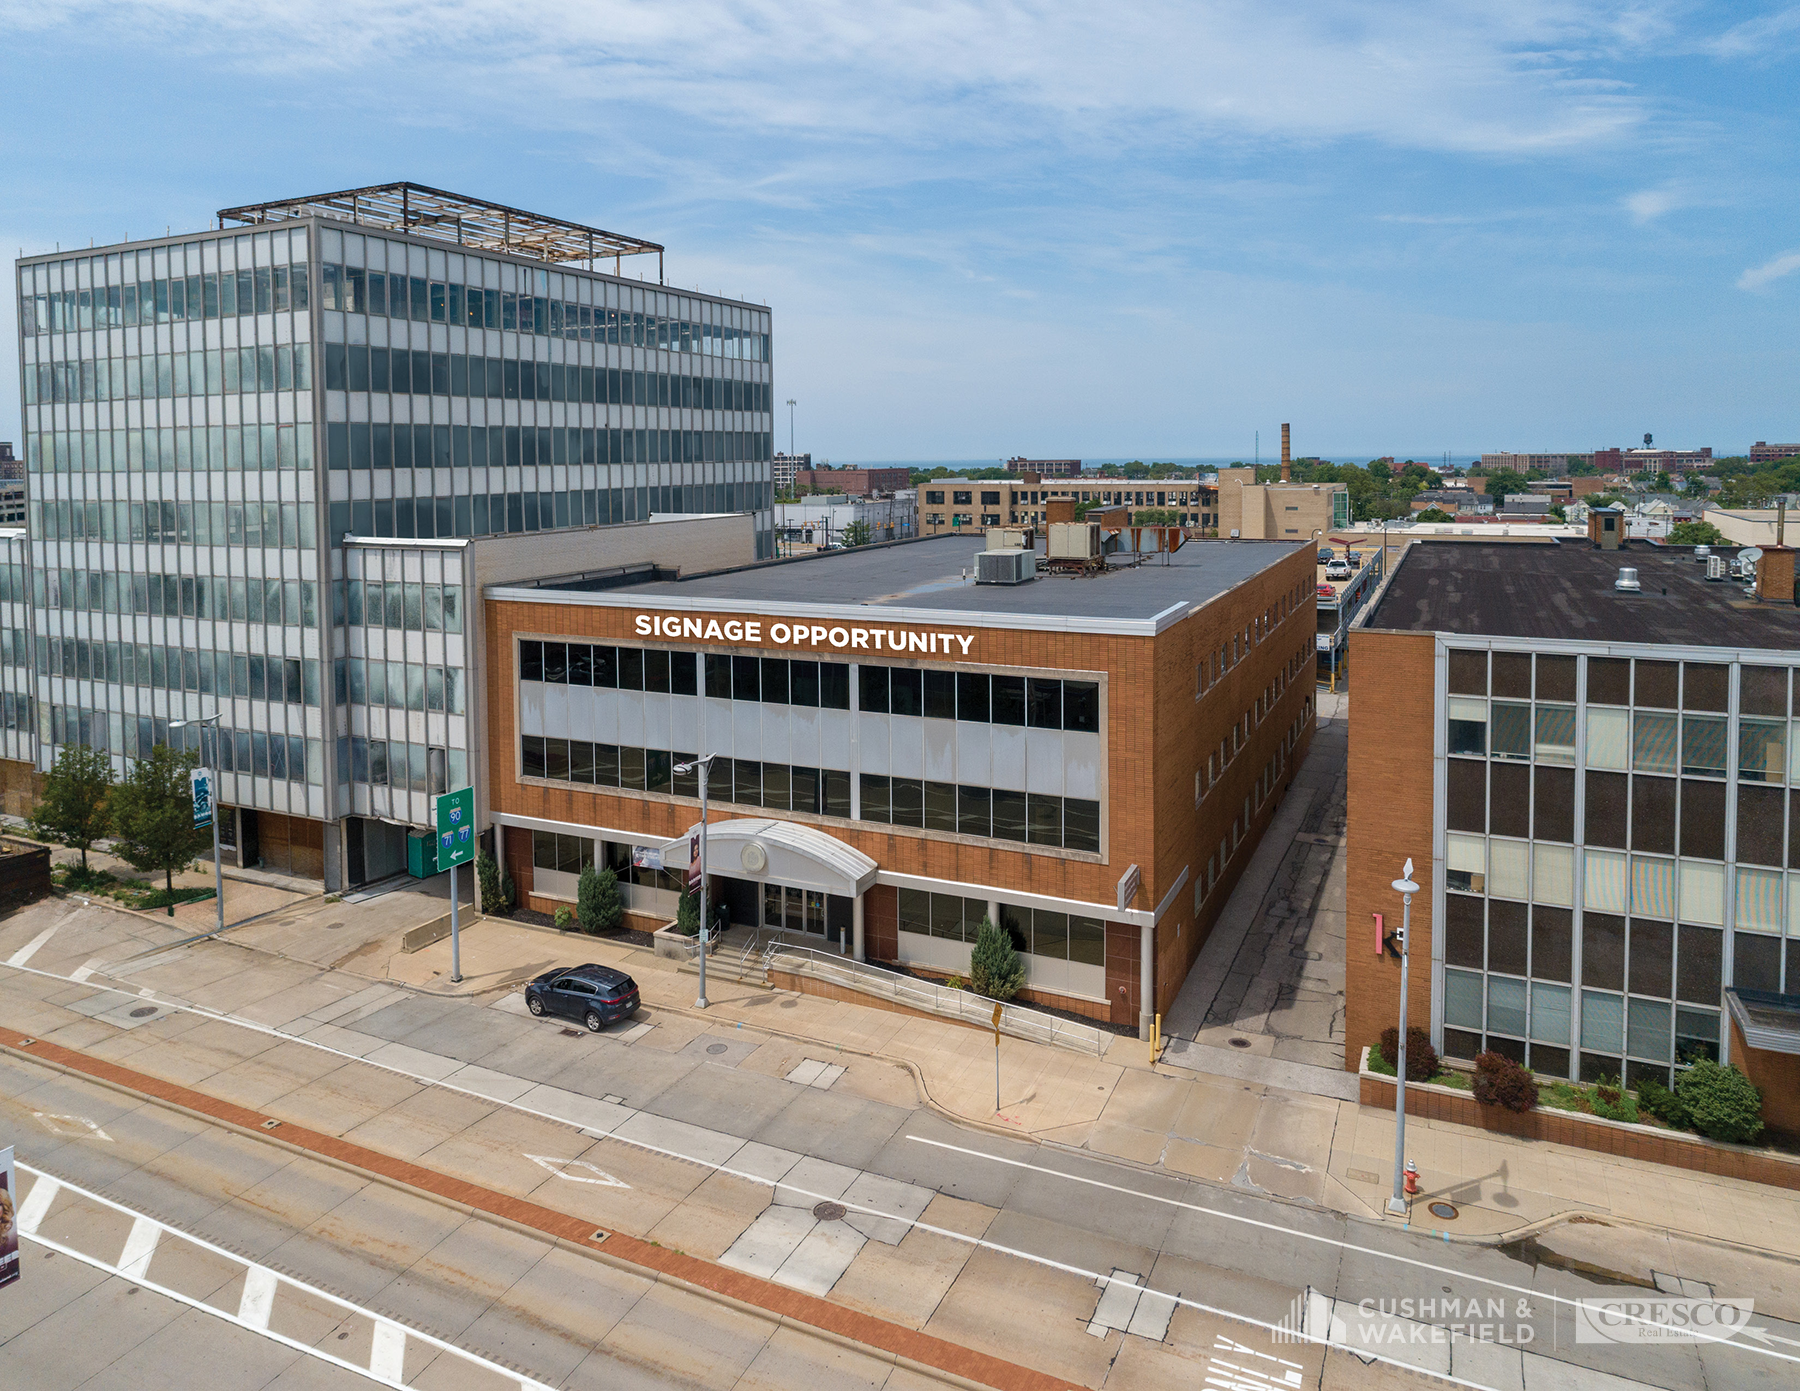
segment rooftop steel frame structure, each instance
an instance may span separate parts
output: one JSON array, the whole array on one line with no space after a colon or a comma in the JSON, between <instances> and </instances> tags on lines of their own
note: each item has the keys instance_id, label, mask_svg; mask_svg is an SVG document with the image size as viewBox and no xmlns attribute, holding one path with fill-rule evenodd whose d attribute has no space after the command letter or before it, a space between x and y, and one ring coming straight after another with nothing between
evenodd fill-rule
<instances>
[{"instance_id":1,"label":"rooftop steel frame structure","mask_svg":"<svg viewBox=\"0 0 1800 1391\"><path fill-rule=\"evenodd\" d=\"M613 257L617 274L622 256L655 254L658 259L658 283L663 283L663 245L414 183L398 182L222 209L217 212L220 229L228 223L259 224L316 216L441 239L466 247L557 262L584 261L592 271L595 258Z\"/></svg>"}]
</instances>

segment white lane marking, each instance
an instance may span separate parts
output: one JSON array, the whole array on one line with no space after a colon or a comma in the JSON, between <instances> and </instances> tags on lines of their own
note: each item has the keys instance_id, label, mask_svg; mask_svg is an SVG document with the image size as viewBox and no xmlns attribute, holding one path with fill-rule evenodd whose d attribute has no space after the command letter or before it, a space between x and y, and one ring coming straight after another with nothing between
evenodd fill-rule
<instances>
[{"instance_id":1,"label":"white lane marking","mask_svg":"<svg viewBox=\"0 0 1800 1391\"><path fill-rule=\"evenodd\" d=\"M279 1281L275 1272L265 1267L251 1266L246 1269L246 1277L237 1313L237 1319L248 1328L260 1332L267 1329Z\"/></svg>"},{"instance_id":2,"label":"white lane marking","mask_svg":"<svg viewBox=\"0 0 1800 1391\"><path fill-rule=\"evenodd\" d=\"M1186 1203L1070 1174L917 1136L909 1136L913 1141L1056 1176L1278 1232L1344 1250L1466 1280L1473 1280L1516 1293L1574 1307L1579 1301L1510 1284L1470 1271L1462 1271L1277 1224L1241 1217L1198 1204ZM500 1102L448 1081L418 1076L388 1063L377 1063L346 1051L268 1026L194 1004L177 1004L169 1008L217 1020L283 1041L301 1043L345 1060L377 1067L425 1087L439 1087L505 1108L583 1130L588 1129L567 1117L514 1102ZM1105 1280L1111 1277L1029 1252L1004 1246L915 1220L914 1225L920 1230L1089 1279ZM766 1186L787 1188L787 1184L774 1184L758 1174L736 1170L715 1159L698 1157L618 1133L616 1127L608 1137L646 1152L694 1164ZM1288 1332L1280 1325L1177 1295L1166 1296L1181 1305L1273 1332ZM1800 1366L1800 1357L1734 1341L1733 1345ZM664 1118L620 1108L627 1116L660 1126ZM27 966L19 968L27 973L58 980L68 980L64 975ZM1494 1391L1477 1383L1438 1373L1443 1379L1481 1391ZM730 1140L737 1138L670 1121L686 1130ZM1366 1354L1379 1361L1414 1371L1412 1365L1376 1354ZM884 1217L878 1210L845 1204L853 1210ZM811 1194L816 1200L827 1200L831 1195ZM1307 1340L1323 1344L1325 1340L1309 1336ZM103 985L98 989L126 993ZM740 1154L744 1146L753 1142L738 1142ZM1711 1336L1710 1341L1731 1341Z\"/></svg>"},{"instance_id":3,"label":"white lane marking","mask_svg":"<svg viewBox=\"0 0 1800 1391\"><path fill-rule=\"evenodd\" d=\"M80 1138L87 1136L110 1143L112 1138L105 1130L92 1120L78 1115L33 1111L32 1115L49 1133L59 1138Z\"/></svg>"},{"instance_id":4,"label":"white lane marking","mask_svg":"<svg viewBox=\"0 0 1800 1391\"><path fill-rule=\"evenodd\" d=\"M145 1216L138 1216L134 1221L116 1264L121 1275L134 1281L141 1280L147 1272L158 1245L163 1229L159 1223Z\"/></svg>"},{"instance_id":5,"label":"white lane marking","mask_svg":"<svg viewBox=\"0 0 1800 1391\"><path fill-rule=\"evenodd\" d=\"M90 1190L47 1176L32 1166L17 1163L18 1171L34 1175L36 1182L20 1211L21 1232L26 1232L25 1219L40 1192L53 1196L60 1188L134 1219L128 1250L137 1238L137 1225L147 1223L163 1233L246 1269L246 1286L236 1315L126 1269L123 1262L113 1264L82 1250L37 1234L30 1237L38 1244L182 1304L269 1339L304 1354L355 1373L397 1391L411 1391L400 1378L407 1336L521 1387L521 1391L553 1391L550 1387L434 1336L399 1326L381 1315L341 1297L263 1267L199 1237L160 1222ZM268 1328L271 1306L281 1284L349 1313L372 1319L375 1329L370 1366L365 1367Z\"/></svg>"},{"instance_id":6,"label":"white lane marking","mask_svg":"<svg viewBox=\"0 0 1800 1391\"><path fill-rule=\"evenodd\" d=\"M80 983L85 983L89 977L102 967L105 963L102 957L94 957L70 974L70 980Z\"/></svg>"},{"instance_id":7,"label":"white lane marking","mask_svg":"<svg viewBox=\"0 0 1800 1391\"><path fill-rule=\"evenodd\" d=\"M8 960L6 964L13 967L24 967L31 959L51 938L58 930L61 924L59 923L46 928L28 943L16 951Z\"/></svg>"},{"instance_id":8,"label":"white lane marking","mask_svg":"<svg viewBox=\"0 0 1800 1391\"><path fill-rule=\"evenodd\" d=\"M61 1187L57 1180L40 1175L18 1209L17 1222L20 1232L26 1235L35 1235ZM23 1165L17 1165L22 1172L33 1172Z\"/></svg>"},{"instance_id":9,"label":"white lane marking","mask_svg":"<svg viewBox=\"0 0 1800 1391\"><path fill-rule=\"evenodd\" d=\"M397 1384L403 1384L406 1330L394 1323L378 1319L374 1325L369 1367L370 1373L376 1377Z\"/></svg>"},{"instance_id":10,"label":"white lane marking","mask_svg":"<svg viewBox=\"0 0 1800 1391\"><path fill-rule=\"evenodd\" d=\"M1126 1187L1044 1166L1037 1165L910 1134L907 1138L918 1143L1144 1200L1182 1209L1324 1245L1357 1255L1376 1257L1435 1274L1483 1283L1524 1297L1540 1299L1574 1308L1585 1303L1543 1290L1516 1285L1490 1277L1366 1247L1339 1239L1219 1210L1215 1208ZM1702 1340L1745 1346L1733 1337L1695 1333ZM1800 1364L1800 1358L1750 1346L1749 1351L1765 1352L1781 1360ZM1233 1315L1248 1322L1256 1322L1244 1316ZM1650 1325L1650 1319L1632 1319Z\"/></svg>"},{"instance_id":11,"label":"white lane marking","mask_svg":"<svg viewBox=\"0 0 1800 1391\"><path fill-rule=\"evenodd\" d=\"M630 1185L617 1179L594 1165L579 1159L564 1160L528 1153L524 1156L547 1170L556 1177L575 1182L594 1185L629 1189ZM570 1173L570 1169L586 1170L586 1174Z\"/></svg>"}]
</instances>

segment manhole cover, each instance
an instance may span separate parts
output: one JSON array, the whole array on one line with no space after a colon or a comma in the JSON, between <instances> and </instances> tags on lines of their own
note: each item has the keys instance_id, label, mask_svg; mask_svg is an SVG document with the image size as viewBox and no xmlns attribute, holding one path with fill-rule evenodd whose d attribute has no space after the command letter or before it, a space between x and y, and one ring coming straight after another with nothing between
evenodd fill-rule
<instances>
[{"instance_id":1,"label":"manhole cover","mask_svg":"<svg viewBox=\"0 0 1800 1391\"><path fill-rule=\"evenodd\" d=\"M813 1216L822 1221L834 1221L843 1219L847 1213L844 1204L832 1201L821 1201L812 1208Z\"/></svg>"},{"instance_id":2,"label":"manhole cover","mask_svg":"<svg viewBox=\"0 0 1800 1391\"><path fill-rule=\"evenodd\" d=\"M578 1029L570 1027L565 1027L560 1031L563 1036L574 1037L581 1037L582 1031Z\"/></svg>"},{"instance_id":3,"label":"manhole cover","mask_svg":"<svg viewBox=\"0 0 1800 1391\"><path fill-rule=\"evenodd\" d=\"M721 1043L715 1043L707 1046L705 1050L708 1055L721 1055L728 1052L728 1045Z\"/></svg>"},{"instance_id":4,"label":"manhole cover","mask_svg":"<svg viewBox=\"0 0 1800 1391\"><path fill-rule=\"evenodd\" d=\"M329 930L340 929L345 926L345 922L340 921L324 924L324 929Z\"/></svg>"},{"instance_id":5,"label":"manhole cover","mask_svg":"<svg viewBox=\"0 0 1800 1391\"><path fill-rule=\"evenodd\" d=\"M1240 1037L1233 1037L1228 1040L1229 1046L1240 1049L1246 1049L1252 1046L1250 1040Z\"/></svg>"},{"instance_id":6,"label":"manhole cover","mask_svg":"<svg viewBox=\"0 0 1800 1391\"><path fill-rule=\"evenodd\" d=\"M153 1006L141 1006L130 1011L129 1017L134 1018L145 1018L153 1015L157 1013L157 1007Z\"/></svg>"},{"instance_id":7,"label":"manhole cover","mask_svg":"<svg viewBox=\"0 0 1800 1391\"><path fill-rule=\"evenodd\" d=\"M1458 1209L1451 1203L1439 1201L1429 1204L1428 1210L1430 1214L1442 1220L1455 1220L1459 1214Z\"/></svg>"}]
</instances>

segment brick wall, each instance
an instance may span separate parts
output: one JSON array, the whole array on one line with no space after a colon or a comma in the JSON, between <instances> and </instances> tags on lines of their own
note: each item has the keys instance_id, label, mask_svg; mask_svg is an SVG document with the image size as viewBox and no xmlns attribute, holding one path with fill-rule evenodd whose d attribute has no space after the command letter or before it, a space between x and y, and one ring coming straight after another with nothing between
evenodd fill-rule
<instances>
[{"instance_id":1,"label":"brick wall","mask_svg":"<svg viewBox=\"0 0 1800 1391\"><path fill-rule=\"evenodd\" d=\"M1375 955L1372 914L1381 913L1388 931L1400 927L1403 903L1391 886L1410 856L1422 891L1413 898L1408 1024L1429 1027L1433 922L1431 912L1435 639L1431 634L1352 630L1349 637L1350 670L1358 683L1350 705L1347 783L1346 906L1346 1069L1357 1068L1362 1047L1376 1045L1382 1030L1398 1020L1400 962L1389 954Z\"/></svg>"},{"instance_id":2,"label":"brick wall","mask_svg":"<svg viewBox=\"0 0 1800 1391\"><path fill-rule=\"evenodd\" d=\"M1800 1057L1748 1048L1735 1020L1726 1012L1730 1030L1730 1056L1733 1062L1761 1091L1763 1097L1762 1114L1766 1126L1778 1136L1791 1141L1800 1138Z\"/></svg>"},{"instance_id":3,"label":"brick wall","mask_svg":"<svg viewBox=\"0 0 1800 1391\"><path fill-rule=\"evenodd\" d=\"M893 961L898 959L898 939L897 890L891 886L875 885L864 894L864 916L865 954L868 959L876 961Z\"/></svg>"}]
</instances>

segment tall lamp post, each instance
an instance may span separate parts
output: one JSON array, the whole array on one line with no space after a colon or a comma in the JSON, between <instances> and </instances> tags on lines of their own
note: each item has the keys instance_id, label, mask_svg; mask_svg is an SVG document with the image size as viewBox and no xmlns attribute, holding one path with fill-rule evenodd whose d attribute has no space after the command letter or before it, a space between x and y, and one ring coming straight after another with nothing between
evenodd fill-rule
<instances>
[{"instance_id":1,"label":"tall lamp post","mask_svg":"<svg viewBox=\"0 0 1800 1391\"><path fill-rule=\"evenodd\" d=\"M210 769L211 782L210 786L212 845L215 874L216 931L222 933L225 925L224 916L222 866L218 826L219 812L217 797L218 749L219 727L222 711L210 717L171 721L170 729L192 726L202 728L212 724L214 736L214 759Z\"/></svg>"},{"instance_id":2,"label":"tall lamp post","mask_svg":"<svg viewBox=\"0 0 1800 1391\"><path fill-rule=\"evenodd\" d=\"M707 842L708 786L711 762L717 757L717 753L710 753L686 763L675 765L673 772L684 775L698 769L699 777L701 812L699 856L700 870L699 933L699 991L695 1008L705 1009L709 1006L706 994L706 969L709 932L706 868Z\"/></svg>"},{"instance_id":3,"label":"tall lamp post","mask_svg":"<svg viewBox=\"0 0 1800 1391\"><path fill-rule=\"evenodd\" d=\"M1400 934L1401 977L1396 1072L1396 1127L1393 1190L1387 1204L1388 1213L1405 1217L1408 1209L1404 1196L1405 1133L1405 1096L1407 1061L1408 1003L1408 973L1410 954L1410 908L1413 896L1420 887L1411 879L1414 871L1413 860L1407 858L1401 877L1390 886L1403 897L1403 922Z\"/></svg>"},{"instance_id":4,"label":"tall lamp post","mask_svg":"<svg viewBox=\"0 0 1800 1391\"><path fill-rule=\"evenodd\" d=\"M794 457L795 447L794 410L797 401L793 398L787 398L786 403L790 408L790 458Z\"/></svg>"}]
</instances>

